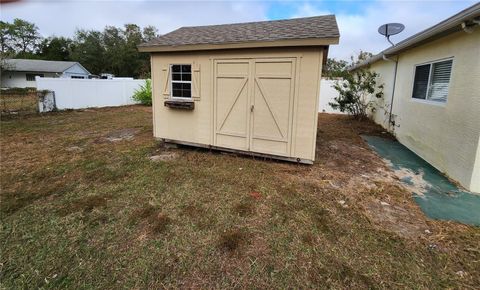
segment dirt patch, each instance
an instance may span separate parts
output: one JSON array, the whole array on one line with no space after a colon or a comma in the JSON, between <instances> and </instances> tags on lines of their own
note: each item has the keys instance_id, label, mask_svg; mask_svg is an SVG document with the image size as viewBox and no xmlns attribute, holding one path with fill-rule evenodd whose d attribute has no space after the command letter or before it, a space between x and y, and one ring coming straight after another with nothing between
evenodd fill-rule
<instances>
[{"instance_id":1,"label":"dirt patch","mask_svg":"<svg viewBox=\"0 0 480 290\"><path fill-rule=\"evenodd\" d=\"M146 229L148 233L153 234L160 234L166 231L168 226L172 223L172 219L168 215L164 213L159 209L151 205L146 205L142 207L135 210L130 217L130 221L136 223L140 224L142 227Z\"/></svg>"},{"instance_id":2,"label":"dirt patch","mask_svg":"<svg viewBox=\"0 0 480 290\"><path fill-rule=\"evenodd\" d=\"M425 224L425 217L411 197L411 190L406 188L396 175L380 157L368 147L367 143L360 136L366 133L387 138L393 138L379 126L369 121L357 121L344 116L325 114L320 114L319 119L317 139L317 160L311 168L300 174L294 171L284 171L287 178L313 186L315 191L334 191L338 193L333 196L336 204L346 210L354 211L358 208L362 209L365 215L379 228L399 235L408 238L416 237L424 234ZM319 229L328 232L331 228L328 224L328 212L317 212L314 219ZM388 206L380 204L387 202Z\"/></svg>"},{"instance_id":3,"label":"dirt patch","mask_svg":"<svg viewBox=\"0 0 480 290\"><path fill-rule=\"evenodd\" d=\"M240 229L233 229L224 232L220 235L218 243L218 247L222 250L229 252L233 252L240 248L241 246L245 244L247 240L247 236L248 236L244 230Z\"/></svg>"},{"instance_id":4,"label":"dirt patch","mask_svg":"<svg viewBox=\"0 0 480 290\"><path fill-rule=\"evenodd\" d=\"M66 151L71 152L82 152L84 149L82 147L76 146L69 146L71 147L67 147L66 150Z\"/></svg>"},{"instance_id":5,"label":"dirt patch","mask_svg":"<svg viewBox=\"0 0 480 290\"><path fill-rule=\"evenodd\" d=\"M117 142L127 140L132 140L139 131L139 129L133 128L125 128L127 129L122 129L112 132L105 137L106 140L112 142Z\"/></svg>"},{"instance_id":6,"label":"dirt patch","mask_svg":"<svg viewBox=\"0 0 480 290\"><path fill-rule=\"evenodd\" d=\"M164 161L168 161L176 159L178 156L178 154L174 152L163 152L157 155L150 156L149 159L154 162Z\"/></svg>"},{"instance_id":7,"label":"dirt patch","mask_svg":"<svg viewBox=\"0 0 480 290\"><path fill-rule=\"evenodd\" d=\"M427 224L422 220L418 219L414 211L398 206L383 202L379 200L376 200L366 205L366 212L373 222L380 226L382 230L393 232L405 237L414 238L423 235L428 228Z\"/></svg>"}]
</instances>

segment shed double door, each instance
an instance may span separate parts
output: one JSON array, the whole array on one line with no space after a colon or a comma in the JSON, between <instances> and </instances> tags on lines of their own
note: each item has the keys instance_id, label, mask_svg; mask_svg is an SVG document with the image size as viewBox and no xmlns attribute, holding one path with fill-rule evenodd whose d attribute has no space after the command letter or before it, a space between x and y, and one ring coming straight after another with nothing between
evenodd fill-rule
<instances>
[{"instance_id":1,"label":"shed double door","mask_svg":"<svg viewBox=\"0 0 480 290\"><path fill-rule=\"evenodd\" d=\"M261 153L285 156L290 156L293 116L293 105L295 85L296 58L271 58L257 59L223 59L214 61L214 145L221 147Z\"/></svg>"}]
</instances>

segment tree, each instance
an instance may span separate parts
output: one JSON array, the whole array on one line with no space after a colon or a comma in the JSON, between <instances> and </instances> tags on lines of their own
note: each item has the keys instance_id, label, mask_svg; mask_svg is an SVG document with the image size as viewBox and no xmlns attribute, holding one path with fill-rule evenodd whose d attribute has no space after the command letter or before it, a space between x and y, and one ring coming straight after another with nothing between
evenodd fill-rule
<instances>
[{"instance_id":1,"label":"tree","mask_svg":"<svg viewBox=\"0 0 480 290\"><path fill-rule=\"evenodd\" d=\"M43 40L39 45L37 53L39 57L46 60L69 61L71 60L71 53L73 42L71 39L63 37L57 37L53 36Z\"/></svg>"},{"instance_id":2,"label":"tree","mask_svg":"<svg viewBox=\"0 0 480 290\"><path fill-rule=\"evenodd\" d=\"M2 54L13 51L12 47L11 40L11 24L7 22L1 21L0 22L0 49Z\"/></svg>"},{"instance_id":3,"label":"tree","mask_svg":"<svg viewBox=\"0 0 480 290\"><path fill-rule=\"evenodd\" d=\"M334 98L334 102L330 102L329 104L333 109L338 109L342 112L346 112L358 119L363 119L367 117L370 109L372 108L375 102L372 97L379 98L383 98L383 84L377 86L377 80L378 74L369 70L363 69L359 69L352 72L346 72L343 77L343 80L335 82L334 89L338 91L339 96Z\"/></svg>"},{"instance_id":4,"label":"tree","mask_svg":"<svg viewBox=\"0 0 480 290\"><path fill-rule=\"evenodd\" d=\"M145 27L144 26L143 33L143 41L146 42L150 41L158 37L158 29L155 27L150 25Z\"/></svg>"},{"instance_id":5,"label":"tree","mask_svg":"<svg viewBox=\"0 0 480 290\"><path fill-rule=\"evenodd\" d=\"M38 32L38 27L33 23L20 19L15 19L12 23L0 21L0 41L1 59L12 58L34 58L48 60L70 61L68 60L78 61L94 74L111 73L117 76L140 77L149 77L150 71L149 54L137 51L137 45L145 41L149 41L158 36L158 31L153 25L142 28L135 24L126 24L122 27L106 26L103 31L89 30L77 30L73 39L53 36L43 39Z\"/></svg>"},{"instance_id":6,"label":"tree","mask_svg":"<svg viewBox=\"0 0 480 290\"><path fill-rule=\"evenodd\" d=\"M337 60L333 58L328 58L323 68L322 76L324 76L328 78L342 78L347 69L349 65L348 61L342 60Z\"/></svg>"},{"instance_id":7,"label":"tree","mask_svg":"<svg viewBox=\"0 0 480 290\"><path fill-rule=\"evenodd\" d=\"M21 56L25 56L31 54L33 54L37 47L38 41L42 38L38 32L38 27L33 23L20 19L16 18L10 26L10 30L9 33L11 37L13 46L16 52Z\"/></svg>"},{"instance_id":8,"label":"tree","mask_svg":"<svg viewBox=\"0 0 480 290\"><path fill-rule=\"evenodd\" d=\"M103 41L103 36L101 32L92 30L89 31L85 30L77 30L75 33L74 43L72 46L72 60L80 62L89 71L94 74L99 74L105 72L105 62L105 47Z\"/></svg>"},{"instance_id":9,"label":"tree","mask_svg":"<svg viewBox=\"0 0 480 290\"><path fill-rule=\"evenodd\" d=\"M373 53L360 50L359 54L356 57L352 55L350 58L351 60L351 64L349 65L353 66L358 64L374 56Z\"/></svg>"}]
</instances>

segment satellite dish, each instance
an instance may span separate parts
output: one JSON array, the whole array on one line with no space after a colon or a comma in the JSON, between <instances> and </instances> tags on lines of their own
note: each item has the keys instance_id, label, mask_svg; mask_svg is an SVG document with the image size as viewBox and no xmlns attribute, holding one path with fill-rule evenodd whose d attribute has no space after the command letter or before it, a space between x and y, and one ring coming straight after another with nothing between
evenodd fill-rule
<instances>
[{"instance_id":1,"label":"satellite dish","mask_svg":"<svg viewBox=\"0 0 480 290\"><path fill-rule=\"evenodd\" d=\"M399 23L388 23L383 25L382 25L378 28L378 32L386 37L388 42L393 46L394 44L389 40L390 36L395 35L403 31L405 27L403 24Z\"/></svg>"}]
</instances>

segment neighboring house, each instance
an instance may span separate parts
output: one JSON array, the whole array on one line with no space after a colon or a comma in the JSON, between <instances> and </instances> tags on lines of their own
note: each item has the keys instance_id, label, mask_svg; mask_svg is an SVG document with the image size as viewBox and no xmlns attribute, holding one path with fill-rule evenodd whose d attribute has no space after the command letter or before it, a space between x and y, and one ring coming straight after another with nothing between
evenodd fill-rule
<instances>
[{"instance_id":1,"label":"neighboring house","mask_svg":"<svg viewBox=\"0 0 480 290\"><path fill-rule=\"evenodd\" d=\"M5 87L9 88L14 87L36 87L35 76L45 77L56 77L69 78L86 79L90 74L80 63L67 61L50 61L42 60L20 59L6 59L2 65L4 68L1 75L1 88Z\"/></svg>"},{"instance_id":2,"label":"neighboring house","mask_svg":"<svg viewBox=\"0 0 480 290\"><path fill-rule=\"evenodd\" d=\"M473 6L427 29L408 38L394 46L389 48L354 68L365 67L380 74L380 83L384 83L385 100L378 105L373 116L376 122L393 131L400 142L438 169L459 182L465 187L475 192L480 192L480 26L480 3Z\"/></svg>"},{"instance_id":3,"label":"neighboring house","mask_svg":"<svg viewBox=\"0 0 480 290\"><path fill-rule=\"evenodd\" d=\"M284 20L192 27L183 27L138 47L141 52L151 52L153 99L154 136L170 142L237 152L248 152L252 154L311 164L315 157L318 99L322 65L326 59L329 45L338 43L339 35L335 15Z\"/></svg>"}]
</instances>

